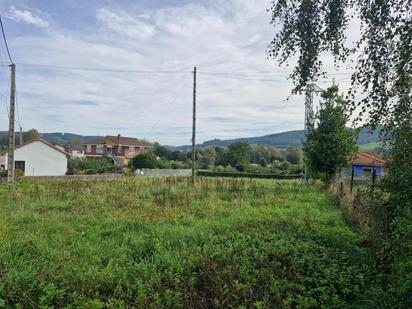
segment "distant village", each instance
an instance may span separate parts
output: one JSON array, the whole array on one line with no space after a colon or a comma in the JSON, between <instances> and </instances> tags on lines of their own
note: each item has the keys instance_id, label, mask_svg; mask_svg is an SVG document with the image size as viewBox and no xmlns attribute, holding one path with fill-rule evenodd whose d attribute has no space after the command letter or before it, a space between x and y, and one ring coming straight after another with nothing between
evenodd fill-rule
<instances>
[{"instance_id":1,"label":"distant village","mask_svg":"<svg viewBox=\"0 0 412 309\"><path fill-rule=\"evenodd\" d=\"M99 137L84 142L76 140L64 146L46 140L35 130L30 130L25 139L17 137L15 152L15 169L18 176L34 177L43 176L61 176L77 174L88 174L121 173L129 167L133 170L142 168L167 170L168 169L189 171L191 164L191 154L180 150L171 150L157 143L152 143L148 141L120 135L108 135L104 137ZM219 172L280 173L292 175L301 175L302 153L300 147L288 147L283 150L260 145L252 145L242 142L233 142L232 154L229 146L229 150L216 146L209 146L203 149L198 149L197 158L197 168ZM370 151L358 151L352 160L350 169L356 177L369 176L374 173L379 177L387 172L383 167L386 162L381 156ZM5 174L8 164L8 154L6 149L0 152L0 173Z\"/></svg>"}]
</instances>

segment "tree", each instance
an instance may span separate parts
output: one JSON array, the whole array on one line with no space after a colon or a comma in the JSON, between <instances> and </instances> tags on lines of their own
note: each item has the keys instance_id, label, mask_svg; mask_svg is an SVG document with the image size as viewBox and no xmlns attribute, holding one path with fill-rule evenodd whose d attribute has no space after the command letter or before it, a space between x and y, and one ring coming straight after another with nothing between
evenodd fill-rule
<instances>
[{"instance_id":1,"label":"tree","mask_svg":"<svg viewBox=\"0 0 412 309\"><path fill-rule=\"evenodd\" d=\"M287 147L285 151L285 159L292 164L298 165L296 164L302 164L303 157L301 148Z\"/></svg>"},{"instance_id":2,"label":"tree","mask_svg":"<svg viewBox=\"0 0 412 309\"><path fill-rule=\"evenodd\" d=\"M132 162L132 166L136 169L147 168L158 168L159 166L158 160L156 156L151 152L147 152L145 153L140 155L133 158Z\"/></svg>"},{"instance_id":3,"label":"tree","mask_svg":"<svg viewBox=\"0 0 412 309\"><path fill-rule=\"evenodd\" d=\"M153 153L161 158L168 158L170 155L171 151L166 148L167 147L162 146L158 143L156 141L153 146Z\"/></svg>"},{"instance_id":4,"label":"tree","mask_svg":"<svg viewBox=\"0 0 412 309\"><path fill-rule=\"evenodd\" d=\"M216 145L215 149L216 155L215 165L218 166L220 165L225 167L229 165L228 154L228 153L227 149L221 147L217 147Z\"/></svg>"},{"instance_id":5,"label":"tree","mask_svg":"<svg viewBox=\"0 0 412 309\"><path fill-rule=\"evenodd\" d=\"M344 62L352 52L358 55L356 69L352 77L352 86L349 92L350 110L358 120L363 119L372 126L381 125L390 164L389 174L380 187L388 201L387 223L383 223L380 235L388 235L390 246L384 245L379 251L388 253L382 260L394 259L407 261L412 252L406 249L404 243L408 243L407 228L412 220L412 153L409 148L412 143L412 33L412 0L376 0L370 1L348 0L273 0L272 5L272 22L278 30L268 50L269 56L278 59L281 64L297 56L298 62L291 76L295 86L292 93L302 93L309 82L315 81L324 73L320 55L330 52L335 57L335 63ZM404 289L396 289L394 299L406 299L410 302L412 271L403 273L394 267L394 277L403 284ZM354 17L359 20L361 37L353 47L348 47L346 35L349 23Z\"/></svg>"},{"instance_id":6,"label":"tree","mask_svg":"<svg viewBox=\"0 0 412 309\"><path fill-rule=\"evenodd\" d=\"M31 140L38 139L40 136L39 132L35 129L32 129L28 131L23 133L23 141L26 142Z\"/></svg>"},{"instance_id":7,"label":"tree","mask_svg":"<svg viewBox=\"0 0 412 309\"><path fill-rule=\"evenodd\" d=\"M208 147L202 150L200 154L200 167L204 169L208 169L214 167L216 159L216 150L214 146L210 147Z\"/></svg>"},{"instance_id":8,"label":"tree","mask_svg":"<svg viewBox=\"0 0 412 309\"><path fill-rule=\"evenodd\" d=\"M338 86L334 85L322 93L323 102L320 110L317 116L318 125L314 128L310 128L305 141L303 149L305 154L305 159L306 165L311 175L315 177L319 177L327 183L330 183L338 168L347 167L351 156L357 149L357 134L352 130L345 127L350 118L345 110L346 103L341 95L338 95Z\"/></svg>"},{"instance_id":9,"label":"tree","mask_svg":"<svg viewBox=\"0 0 412 309\"><path fill-rule=\"evenodd\" d=\"M69 150L81 150L83 147L83 143L81 139L77 138L74 138L70 139L68 144L69 148Z\"/></svg>"},{"instance_id":10,"label":"tree","mask_svg":"<svg viewBox=\"0 0 412 309\"><path fill-rule=\"evenodd\" d=\"M251 147L247 142L238 141L229 145L227 154L229 163L232 167L243 166L249 164L252 152L252 148Z\"/></svg>"}]
</instances>

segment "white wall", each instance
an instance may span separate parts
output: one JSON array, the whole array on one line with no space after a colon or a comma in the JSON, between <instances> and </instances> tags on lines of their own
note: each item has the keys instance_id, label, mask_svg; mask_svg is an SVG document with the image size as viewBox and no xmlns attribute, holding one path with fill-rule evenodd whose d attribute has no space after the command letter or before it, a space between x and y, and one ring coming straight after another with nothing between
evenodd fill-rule
<instances>
[{"instance_id":1,"label":"white wall","mask_svg":"<svg viewBox=\"0 0 412 309\"><path fill-rule=\"evenodd\" d=\"M25 161L25 176L62 176L66 174L67 170L67 166L68 160L66 155L40 141L35 141L15 150L15 161ZM6 160L6 169L7 167L7 158Z\"/></svg>"},{"instance_id":2,"label":"white wall","mask_svg":"<svg viewBox=\"0 0 412 309\"><path fill-rule=\"evenodd\" d=\"M2 155L4 156L0 156L0 169L1 171L1 166L4 165L4 169L7 169L7 155Z\"/></svg>"}]
</instances>

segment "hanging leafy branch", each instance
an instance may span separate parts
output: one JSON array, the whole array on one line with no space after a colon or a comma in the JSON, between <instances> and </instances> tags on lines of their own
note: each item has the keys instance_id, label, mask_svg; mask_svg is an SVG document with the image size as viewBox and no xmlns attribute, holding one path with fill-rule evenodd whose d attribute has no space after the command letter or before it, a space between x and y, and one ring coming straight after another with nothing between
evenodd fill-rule
<instances>
[{"instance_id":1,"label":"hanging leafy branch","mask_svg":"<svg viewBox=\"0 0 412 309\"><path fill-rule=\"evenodd\" d=\"M352 51L356 51L358 58L356 70L352 77L351 103L352 111L360 110L360 118L367 118L370 124L382 124L392 126L401 120L405 120L405 115L410 113L410 104L412 85L412 2L408 0L274 0L271 6L272 20L277 32L268 49L268 56L278 60L282 64L297 57L297 63L291 76L294 82L293 93L301 93L309 81L316 80L321 76L326 74L323 70L321 55L327 52L332 54L337 66L346 60ZM347 41L346 32L349 22L354 19L359 20L361 31L361 37L354 50L346 46ZM362 94L363 100L355 100L356 94Z\"/></svg>"}]
</instances>

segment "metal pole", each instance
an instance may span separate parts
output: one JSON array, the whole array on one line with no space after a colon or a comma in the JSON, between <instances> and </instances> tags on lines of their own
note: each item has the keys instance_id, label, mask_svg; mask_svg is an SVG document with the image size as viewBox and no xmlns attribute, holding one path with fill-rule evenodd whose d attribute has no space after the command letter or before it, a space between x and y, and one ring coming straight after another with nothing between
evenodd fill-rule
<instances>
[{"instance_id":1,"label":"metal pole","mask_svg":"<svg viewBox=\"0 0 412 309\"><path fill-rule=\"evenodd\" d=\"M194 77L193 82L193 117L192 138L192 184L195 185L196 177L195 172L196 152L196 79L197 69L195 66L193 71Z\"/></svg>"},{"instance_id":2,"label":"metal pole","mask_svg":"<svg viewBox=\"0 0 412 309\"><path fill-rule=\"evenodd\" d=\"M15 165L14 161L15 139L15 110L16 88L15 82L16 74L16 68L15 64L11 64L11 82L10 103L9 126L9 133L8 137L9 141L8 150L8 161L7 184L14 184L14 173Z\"/></svg>"}]
</instances>

